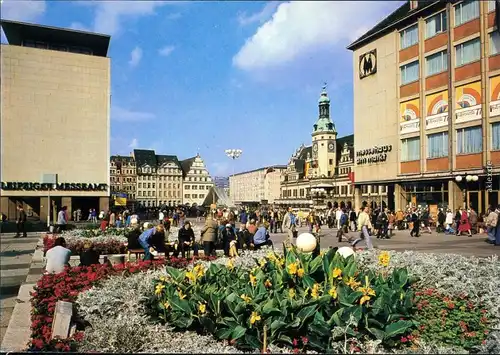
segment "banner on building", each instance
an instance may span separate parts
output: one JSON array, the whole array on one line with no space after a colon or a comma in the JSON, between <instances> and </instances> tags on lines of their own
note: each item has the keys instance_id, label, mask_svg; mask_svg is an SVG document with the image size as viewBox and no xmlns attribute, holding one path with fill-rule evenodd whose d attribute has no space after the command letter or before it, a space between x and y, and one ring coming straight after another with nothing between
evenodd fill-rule
<instances>
[{"instance_id":1,"label":"banner on building","mask_svg":"<svg viewBox=\"0 0 500 355\"><path fill-rule=\"evenodd\" d=\"M416 132L420 131L420 99L415 99L413 100L407 101L400 104L400 134L404 134Z\"/></svg>"},{"instance_id":2,"label":"banner on building","mask_svg":"<svg viewBox=\"0 0 500 355\"><path fill-rule=\"evenodd\" d=\"M440 92L426 96L426 129L433 129L449 125L448 124L448 92L449 91L445 90Z\"/></svg>"},{"instance_id":3,"label":"banner on building","mask_svg":"<svg viewBox=\"0 0 500 355\"><path fill-rule=\"evenodd\" d=\"M477 120L482 118L481 97L481 81L471 83L455 88L456 108L455 113L456 115L456 123L462 123Z\"/></svg>"},{"instance_id":4,"label":"banner on building","mask_svg":"<svg viewBox=\"0 0 500 355\"><path fill-rule=\"evenodd\" d=\"M490 80L490 117L494 117L500 115L500 76L495 76L497 77L492 77Z\"/></svg>"},{"instance_id":5,"label":"banner on building","mask_svg":"<svg viewBox=\"0 0 500 355\"><path fill-rule=\"evenodd\" d=\"M127 194L125 193L117 193L113 195L114 199L114 205L117 206L126 206L127 204Z\"/></svg>"}]
</instances>

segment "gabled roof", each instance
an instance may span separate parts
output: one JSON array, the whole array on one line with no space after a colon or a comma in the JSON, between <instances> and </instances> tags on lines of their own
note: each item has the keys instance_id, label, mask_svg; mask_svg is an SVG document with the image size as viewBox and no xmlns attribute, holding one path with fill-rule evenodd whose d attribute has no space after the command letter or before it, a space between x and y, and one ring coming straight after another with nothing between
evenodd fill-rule
<instances>
[{"instance_id":1,"label":"gabled roof","mask_svg":"<svg viewBox=\"0 0 500 355\"><path fill-rule=\"evenodd\" d=\"M158 167L166 163L174 163L178 168L182 169L181 165L176 155L156 155L156 159L158 166Z\"/></svg>"},{"instance_id":2,"label":"gabled roof","mask_svg":"<svg viewBox=\"0 0 500 355\"><path fill-rule=\"evenodd\" d=\"M401 6L376 25L371 29L348 46L347 49L354 51L354 50L383 36L394 29L399 25L403 26L403 22L409 22L414 21L424 12L428 11L432 7L436 6L445 7L447 2L447 1L424 0L420 0L417 8L412 10L410 7L410 1L407 1Z\"/></svg>"},{"instance_id":3,"label":"gabled roof","mask_svg":"<svg viewBox=\"0 0 500 355\"><path fill-rule=\"evenodd\" d=\"M197 157L198 156L196 156L180 161L181 168L182 168L184 176L186 176L189 172L193 163Z\"/></svg>"},{"instance_id":4,"label":"gabled roof","mask_svg":"<svg viewBox=\"0 0 500 355\"><path fill-rule=\"evenodd\" d=\"M141 166L147 165L151 167L156 167L157 165L155 151L151 150L134 149L134 157L136 162L136 166L139 167L143 167Z\"/></svg>"},{"instance_id":5,"label":"gabled roof","mask_svg":"<svg viewBox=\"0 0 500 355\"><path fill-rule=\"evenodd\" d=\"M345 142L346 143L347 143L349 148L351 148L350 151L350 157L353 161L354 159L354 134L346 136L338 138L337 137L336 143L337 147L337 151L336 155L337 163L340 161L342 154L341 154L343 150Z\"/></svg>"}]
</instances>

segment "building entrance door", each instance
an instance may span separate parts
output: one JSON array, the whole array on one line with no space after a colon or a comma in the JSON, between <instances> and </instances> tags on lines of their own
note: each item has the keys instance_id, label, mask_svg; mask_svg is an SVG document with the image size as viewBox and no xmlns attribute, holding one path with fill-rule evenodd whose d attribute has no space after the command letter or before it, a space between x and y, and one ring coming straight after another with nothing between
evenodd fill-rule
<instances>
[{"instance_id":1,"label":"building entrance door","mask_svg":"<svg viewBox=\"0 0 500 355\"><path fill-rule=\"evenodd\" d=\"M391 185L387 185L387 206L390 211L395 211L395 193L394 195L395 189L394 184L389 184Z\"/></svg>"}]
</instances>

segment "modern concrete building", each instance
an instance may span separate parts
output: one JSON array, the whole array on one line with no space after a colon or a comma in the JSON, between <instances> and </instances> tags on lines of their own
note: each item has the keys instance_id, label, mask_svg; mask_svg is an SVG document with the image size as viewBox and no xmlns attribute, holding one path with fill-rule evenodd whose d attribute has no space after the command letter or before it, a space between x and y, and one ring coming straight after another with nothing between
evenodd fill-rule
<instances>
[{"instance_id":1,"label":"modern concrete building","mask_svg":"<svg viewBox=\"0 0 500 355\"><path fill-rule=\"evenodd\" d=\"M337 138L337 132L334 124L330 116L330 102L325 85L318 101L319 115L317 122L313 125L312 140L312 146L303 145L297 149L290 159L281 179L281 197L274 202L278 204L291 207L304 208L325 208L328 201L342 206L352 204L353 197L352 182L352 172L354 152L353 145L354 137L351 135Z\"/></svg>"},{"instance_id":2,"label":"modern concrete building","mask_svg":"<svg viewBox=\"0 0 500 355\"><path fill-rule=\"evenodd\" d=\"M204 202L207 195L210 190L214 185L209 173L202 158L197 154L196 156L182 161L180 163L182 167L184 179L183 182L183 190L184 194L182 200L184 205L195 206L201 206Z\"/></svg>"},{"instance_id":3,"label":"modern concrete building","mask_svg":"<svg viewBox=\"0 0 500 355\"><path fill-rule=\"evenodd\" d=\"M382 203L392 209L403 208L408 205L427 205L435 209L439 206L448 206L453 209L466 205L484 212L489 205L496 205L499 201L500 144L500 38L495 11L495 1L408 1L348 47L353 53L354 77L354 131L356 152L355 179L357 205L371 200L371 186L382 186L388 192Z\"/></svg>"},{"instance_id":4,"label":"modern concrete building","mask_svg":"<svg viewBox=\"0 0 500 355\"><path fill-rule=\"evenodd\" d=\"M43 220L47 218L49 192L55 208L67 205L70 217L73 209L81 208L84 213L90 208L107 209L109 201L110 111L110 60L107 56L110 40L109 36L87 32L2 20L1 25L9 44L1 44L1 87L0 172L1 176L0 199L0 210L10 218L17 218L16 204L22 204L29 215ZM57 174L57 179L45 184L42 180L42 174Z\"/></svg>"},{"instance_id":5,"label":"modern concrete building","mask_svg":"<svg viewBox=\"0 0 500 355\"><path fill-rule=\"evenodd\" d=\"M229 178L229 183L230 197L232 202L237 205L248 205L266 203L273 204L280 196L280 181L282 172L286 169L286 166L275 165L275 166L266 167L253 170L232 175Z\"/></svg>"}]
</instances>

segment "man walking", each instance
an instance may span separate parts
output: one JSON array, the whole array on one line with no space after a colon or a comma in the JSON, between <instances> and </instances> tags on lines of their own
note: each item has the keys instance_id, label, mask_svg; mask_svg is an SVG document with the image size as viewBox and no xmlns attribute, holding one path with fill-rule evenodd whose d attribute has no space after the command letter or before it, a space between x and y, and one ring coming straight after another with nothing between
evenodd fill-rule
<instances>
[{"instance_id":1,"label":"man walking","mask_svg":"<svg viewBox=\"0 0 500 355\"><path fill-rule=\"evenodd\" d=\"M292 213L292 209L290 208L289 207L288 213L284 216L283 221L282 228L287 234L287 236L285 240L285 245L287 245L288 246L293 238L293 233L295 229L295 219Z\"/></svg>"},{"instance_id":2,"label":"man walking","mask_svg":"<svg viewBox=\"0 0 500 355\"><path fill-rule=\"evenodd\" d=\"M22 237L27 237L26 229L25 228L25 224L27 217L26 213L21 205L18 205L17 207L19 214L17 221L17 233L14 238L18 238L21 237L21 231L22 233Z\"/></svg>"},{"instance_id":3,"label":"man walking","mask_svg":"<svg viewBox=\"0 0 500 355\"><path fill-rule=\"evenodd\" d=\"M360 235L352 244L353 250L359 242L364 239L368 249L373 249L369 230L373 228L370 219L369 212L369 208L365 207L363 211L359 213L358 222L358 230L360 231Z\"/></svg>"},{"instance_id":4,"label":"man walking","mask_svg":"<svg viewBox=\"0 0 500 355\"><path fill-rule=\"evenodd\" d=\"M417 211L418 210L414 207L412 211L411 218L411 222L413 223L413 227L410 233L410 237L419 237L420 221Z\"/></svg>"}]
</instances>

